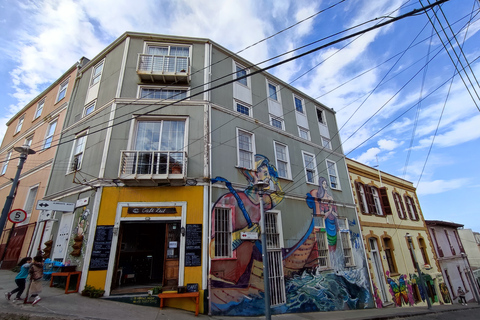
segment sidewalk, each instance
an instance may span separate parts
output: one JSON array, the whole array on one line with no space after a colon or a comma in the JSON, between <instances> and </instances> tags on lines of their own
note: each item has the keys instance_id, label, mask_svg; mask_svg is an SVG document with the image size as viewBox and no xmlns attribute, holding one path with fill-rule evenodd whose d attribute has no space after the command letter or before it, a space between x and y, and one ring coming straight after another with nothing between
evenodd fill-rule
<instances>
[{"instance_id":1,"label":"sidewalk","mask_svg":"<svg viewBox=\"0 0 480 320\"><path fill-rule=\"evenodd\" d=\"M92 299L76 293L65 294L63 288L49 288L49 282L45 280L42 295L42 300L35 306L21 302L6 301L2 294L15 288L14 278L16 273L5 270L0 270L0 319L16 319L43 320L47 319L60 320L68 319L111 320L127 319L132 320L141 319L152 320L205 319L218 320L222 319L235 320L256 320L264 319L264 317L227 317L200 315L196 318L193 312L170 308L159 309L155 307L139 306L131 304L101 299ZM424 307L412 307L342 311L296 314L272 315L273 320L286 320L325 319L329 320L346 319L356 320L361 319L391 319L399 317L406 317L425 314L451 311L469 308L480 308L477 303L469 303L468 307L458 304L452 305L434 306L431 311Z\"/></svg>"}]
</instances>

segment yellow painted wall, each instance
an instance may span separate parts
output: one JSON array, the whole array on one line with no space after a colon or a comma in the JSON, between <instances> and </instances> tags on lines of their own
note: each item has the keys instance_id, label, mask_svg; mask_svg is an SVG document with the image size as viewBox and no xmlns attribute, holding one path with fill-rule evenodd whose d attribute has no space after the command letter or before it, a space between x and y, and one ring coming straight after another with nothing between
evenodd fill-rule
<instances>
[{"instance_id":1,"label":"yellow painted wall","mask_svg":"<svg viewBox=\"0 0 480 320\"><path fill-rule=\"evenodd\" d=\"M115 220L118 202L132 202L132 206L139 202L186 202L186 224L203 224L203 192L204 188L201 186L190 186L186 187L105 187L103 190L98 216L97 225L113 225ZM202 286L202 266L185 267L184 280L185 285L189 283L198 283L200 289ZM106 280L106 270L100 271L89 271L87 280L87 284L91 285L97 288L104 288ZM192 299L165 299L165 305L192 311L195 311L195 305ZM123 208L122 213L122 217L158 217L158 214L127 214L127 208ZM163 217L181 216L181 207L177 207L177 214L162 214ZM203 312L203 291L199 289L200 293L200 312ZM207 254L205 251L201 254Z\"/></svg>"}]
</instances>

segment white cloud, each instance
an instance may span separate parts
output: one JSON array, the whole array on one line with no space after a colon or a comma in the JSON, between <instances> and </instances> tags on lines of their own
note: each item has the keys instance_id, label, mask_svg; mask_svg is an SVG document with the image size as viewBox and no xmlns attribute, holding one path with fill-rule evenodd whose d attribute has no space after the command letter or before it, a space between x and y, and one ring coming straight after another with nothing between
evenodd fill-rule
<instances>
[{"instance_id":1,"label":"white cloud","mask_svg":"<svg viewBox=\"0 0 480 320\"><path fill-rule=\"evenodd\" d=\"M399 146L403 144L403 142L400 142L400 143L394 140L380 139L378 142L379 147L383 150L390 151L395 149Z\"/></svg>"},{"instance_id":2,"label":"white cloud","mask_svg":"<svg viewBox=\"0 0 480 320\"><path fill-rule=\"evenodd\" d=\"M376 161L376 158L378 154L381 150L378 148L371 148L358 157L353 160L363 163L367 165L372 165L372 162Z\"/></svg>"},{"instance_id":3,"label":"white cloud","mask_svg":"<svg viewBox=\"0 0 480 320\"><path fill-rule=\"evenodd\" d=\"M464 188L467 183L469 183L469 179L461 178L463 179L443 180L437 180L426 182L422 181L419 185L417 189L417 194L421 195L436 194L443 193L448 191L457 189Z\"/></svg>"}]
</instances>

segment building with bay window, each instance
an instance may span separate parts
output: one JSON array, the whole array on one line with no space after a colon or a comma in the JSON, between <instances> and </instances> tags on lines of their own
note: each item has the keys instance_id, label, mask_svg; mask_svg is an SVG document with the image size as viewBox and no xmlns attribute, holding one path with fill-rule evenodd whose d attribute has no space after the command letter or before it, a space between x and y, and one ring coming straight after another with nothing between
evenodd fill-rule
<instances>
[{"instance_id":1,"label":"building with bay window","mask_svg":"<svg viewBox=\"0 0 480 320\"><path fill-rule=\"evenodd\" d=\"M448 290L436 259L436 254L420 208L415 189L410 182L368 166L351 159L347 159L347 165L359 216L359 221L368 259L368 264L373 286L376 304L380 308L394 304L396 307L405 306L426 305L426 299L429 298L432 304L448 303L452 302L450 287ZM421 272L426 282L426 293L419 284L418 272ZM407 240L406 235L412 236L413 252ZM416 257L421 270L417 270L414 263Z\"/></svg>"},{"instance_id":2,"label":"building with bay window","mask_svg":"<svg viewBox=\"0 0 480 320\"><path fill-rule=\"evenodd\" d=\"M366 260L344 156L338 150L340 145L334 111L300 91L208 39L127 32L94 57L80 72L75 95L67 114L46 195L47 199L75 203L75 212L65 214L56 213L53 258L72 265L82 272L81 287L87 284L105 289L105 298L158 305L158 297L146 295L149 288L162 287L162 291L199 290L201 302L200 311L214 315L261 315L265 311L261 233L266 231L272 313L306 312L369 308L374 306ZM266 229L261 231L258 180L268 184L263 195ZM187 299L168 299L166 306L195 310L195 304Z\"/></svg>"}]
</instances>

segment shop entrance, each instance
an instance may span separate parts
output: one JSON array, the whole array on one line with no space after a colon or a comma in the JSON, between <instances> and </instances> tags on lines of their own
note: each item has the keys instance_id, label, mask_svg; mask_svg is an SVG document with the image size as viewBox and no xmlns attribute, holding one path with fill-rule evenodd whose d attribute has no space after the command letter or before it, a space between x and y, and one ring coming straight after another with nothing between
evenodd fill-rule
<instances>
[{"instance_id":1,"label":"shop entrance","mask_svg":"<svg viewBox=\"0 0 480 320\"><path fill-rule=\"evenodd\" d=\"M155 221L129 222L121 222L120 227L114 273L112 281L112 287L111 294L145 293L154 287L162 286L164 290L175 289L178 285L178 275L180 240L180 221L159 222Z\"/></svg>"}]
</instances>

